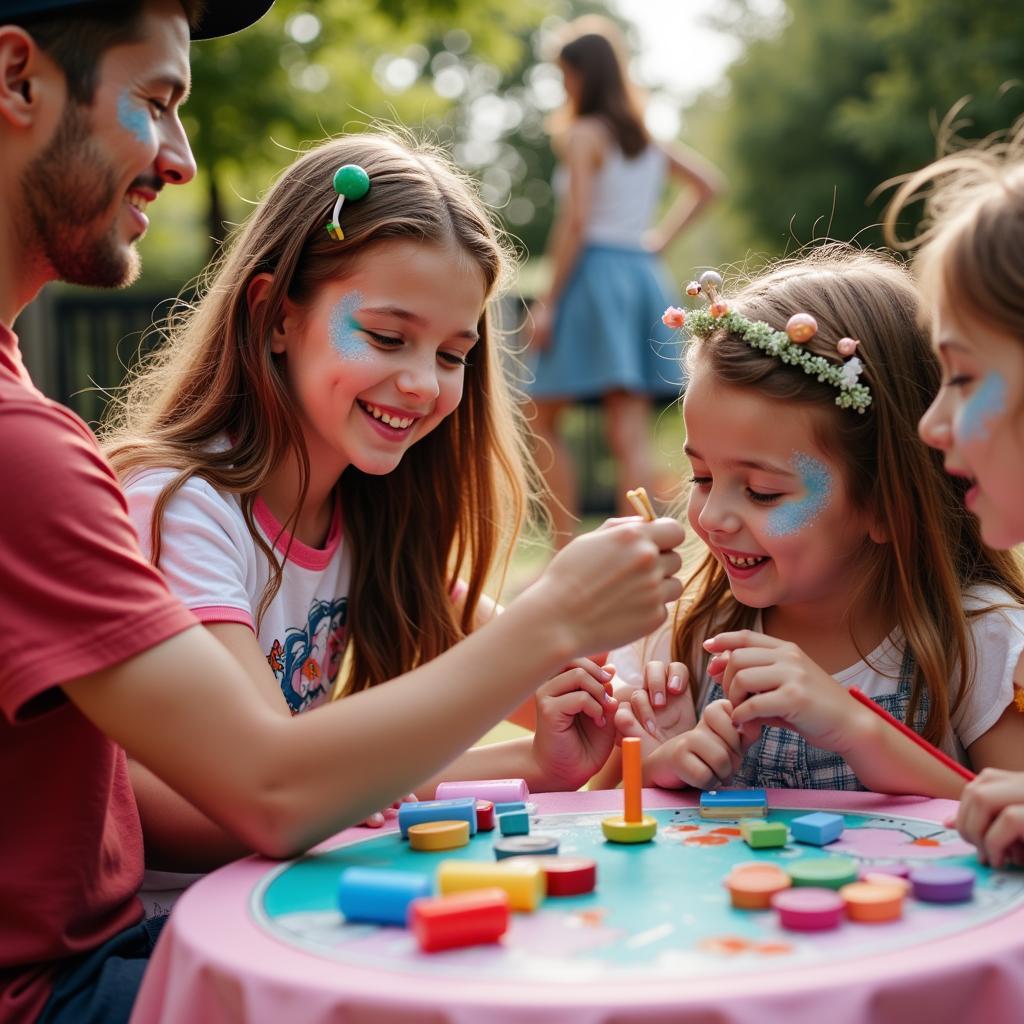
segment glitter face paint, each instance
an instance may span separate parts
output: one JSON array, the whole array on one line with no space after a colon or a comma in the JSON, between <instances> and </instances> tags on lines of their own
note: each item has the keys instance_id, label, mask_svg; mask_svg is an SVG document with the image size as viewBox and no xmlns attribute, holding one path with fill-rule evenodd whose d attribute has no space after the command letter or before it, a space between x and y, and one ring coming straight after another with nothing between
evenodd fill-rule
<instances>
[{"instance_id":1,"label":"glitter face paint","mask_svg":"<svg viewBox=\"0 0 1024 1024\"><path fill-rule=\"evenodd\" d=\"M152 123L147 111L131 98L126 90L119 95L117 106L117 118L120 125L128 131L142 144L149 144L152 140Z\"/></svg>"},{"instance_id":2,"label":"glitter face paint","mask_svg":"<svg viewBox=\"0 0 1024 1024\"><path fill-rule=\"evenodd\" d=\"M833 477L827 465L812 456L796 451L789 462L797 472L806 492L802 498L773 508L767 515L767 531L769 535L778 537L791 535L805 529L828 505L832 493Z\"/></svg>"},{"instance_id":3,"label":"glitter face paint","mask_svg":"<svg viewBox=\"0 0 1024 1024\"><path fill-rule=\"evenodd\" d=\"M986 375L979 386L963 406L958 422L955 427L958 441L963 444L970 444L988 440L991 422L1006 413L1007 383L999 373L993 371Z\"/></svg>"},{"instance_id":4,"label":"glitter face paint","mask_svg":"<svg viewBox=\"0 0 1024 1024\"><path fill-rule=\"evenodd\" d=\"M371 344L360 335L361 327L353 316L363 303L363 295L357 291L343 296L336 304L331 312L329 320L329 333L331 344L340 357L348 361L366 361L372 356Z\"/></svg>"}]
</instances>

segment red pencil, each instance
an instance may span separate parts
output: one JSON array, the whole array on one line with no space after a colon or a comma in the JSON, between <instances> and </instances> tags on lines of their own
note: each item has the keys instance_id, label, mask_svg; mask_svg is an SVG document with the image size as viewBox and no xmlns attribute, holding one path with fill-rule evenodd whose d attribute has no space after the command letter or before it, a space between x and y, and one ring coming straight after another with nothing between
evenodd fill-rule
<instances>
[{"instance_id":1,"label":"red pencil","mask_svg":"<svg viewBox=\"0 0 1024 1024\"><path fill-rule=\"evenodd\" d=\"M898 730L948 768L968 781L975 779L975 774L934 746L905 724L896 718L856 687L850 687L849 692L852 697L870 709Z\"/></svg>"}]
</instances>

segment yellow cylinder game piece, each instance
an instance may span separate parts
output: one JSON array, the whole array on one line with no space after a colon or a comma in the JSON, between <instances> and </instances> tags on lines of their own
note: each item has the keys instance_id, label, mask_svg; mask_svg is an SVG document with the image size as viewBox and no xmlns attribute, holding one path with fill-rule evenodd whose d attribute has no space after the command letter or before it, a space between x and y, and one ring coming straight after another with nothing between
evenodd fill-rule
<instances>
[{"instance_id":1,"label":"yellow cylinder game piece","mask_svg":"<svg viewBox=\"0 0 1024 1024\"><path fill-rule=\"evenodd\" d=\"M546 892L546 879L543 869L539 864L521 863L521 858L512 857L495 863L454 860L443 861L438 868L437 877L438 891L441 895L484 888L499 887L507 893L511 910L533 911L540 904Z\"/></svg>"},{"instance_id":2,"label":"yellow cylinder game piece","mask_svg":"<svg viewBox=\"0 0 1024 1024\"><path fill-rule=\"evenodd\" d=\"M602 830L606 839L611 842L632 844L651 841L656 833L658 824L654 818L642 816L639 822L629 822L621 817L612 817L602 820Z\"/></svg>"},{"instance_id":3,"label":"yellow cylinder game piece","mask_svg":"<svg viewBox=\"0 0 1024 1024\"><path fill-rule=\"evenodd\" d=\"M881 884L870 882L854 882L844 886L838 891L844 902L847 915L852 921L867 922L885 922L899 919L902 915L904 894L899 887L891 884Z\"/></svg>"},{"instance_id":4,"label":"yellow cylinder game piece","mask_svg":"<svg viewBox=\"0 0 1024 1024\"><path fill-rule=\"evenodd\" d=\"M442 821L425 822L410 826L408 830L409 845L413 849L423 851L433 851L451 849L464 846L469 843L469 822L465 820L457 821Z\"/></svg>"}]
</instances>

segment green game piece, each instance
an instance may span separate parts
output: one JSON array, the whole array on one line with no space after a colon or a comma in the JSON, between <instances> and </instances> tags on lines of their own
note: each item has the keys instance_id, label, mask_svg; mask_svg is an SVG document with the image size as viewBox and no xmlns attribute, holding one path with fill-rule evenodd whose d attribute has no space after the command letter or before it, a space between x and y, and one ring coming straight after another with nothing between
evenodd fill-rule
<instances>
[{"instance_id":1,"label":"green game piece","mask_svg":"<svg viewBox=\"0 0 1024 1024\"><path fill-rule=\"evenodd\" d=\"M772 822L756 819L744 819L740 825L741 834L745 842L752 848L775 848L785 846L788 836L787 826L780 822Z\"/></svg>"},{"instance_id":2,"label":"green game piece","mask_svg":"<svg viewBox=\"0 0 1024 1024\"><path fill-rule=\"evenodd\" d=\"M859 875L858 864L853 858L841 856L830 856L815 858L805 858L794 861L785 867L795 886L811 886L828 888L838 890L844 885L855 882Z\"/></svg>"},{"instance_id":3,"label":"green game piece","mask_svg":"<svg viewBox=\"0 0 1024 1024\"><path fill-rule=\"evenodd\" d=\"M370 186L370 180L365 170L360 166L353 164L347 164L340 167L336 172L333 179L333 185L335 192L349 200L358 200L365 196Z\"/></svg>"}]
</instances>

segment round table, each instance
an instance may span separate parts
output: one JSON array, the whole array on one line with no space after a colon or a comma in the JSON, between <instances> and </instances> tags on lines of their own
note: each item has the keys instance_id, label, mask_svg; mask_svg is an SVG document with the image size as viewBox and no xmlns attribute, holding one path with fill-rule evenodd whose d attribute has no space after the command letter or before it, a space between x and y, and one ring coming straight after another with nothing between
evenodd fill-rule
<instances>
[{"instance_id":1,"label":"round table","mask_svg":"<svg viewBox=\"0 0 1024 1024\"><path fill-rule=\"evenodd\" d=\"M391 830L349 829L298 861L281 864L253 856L206 876L184 895L168 922L142 986L131 1024L179 1024L186 1021L327 1024L425 1024L524 1021L595 1024L630 1021L762 1022L767 1021L890 1024L924 1021L997 1024L1024 1019L1024 871L992 871L977 864L970 849L941 824L956 806L951 802L850 792L768 790L770 820L787 820L810 809L847 813L847 831L826 850L789 843L783 850L750 850L740 839L734 822L701 821L693 792L644 791L644 811L658 818L659 834L650 845L614 847L600 839L600 819L622 811L621 791L533 795L532 832L558 835L564 853L598 858L598 888L588 896L546 900L536 914L517 914L502 944L423 955L405 929L348 925L331 905L337 876L347 864L374 864L431 871L447 856L492 860L493 833L479 834L463 850L416 854ZM738 861L850 854L867 864L896 860L972 864L979 870L975 898L967 904L940 906L908 902L903 921L884 924L844 923L838 931L816 936L782 932L773 913L731 910L721 880Z\"/></svg>"}]
</instances>

